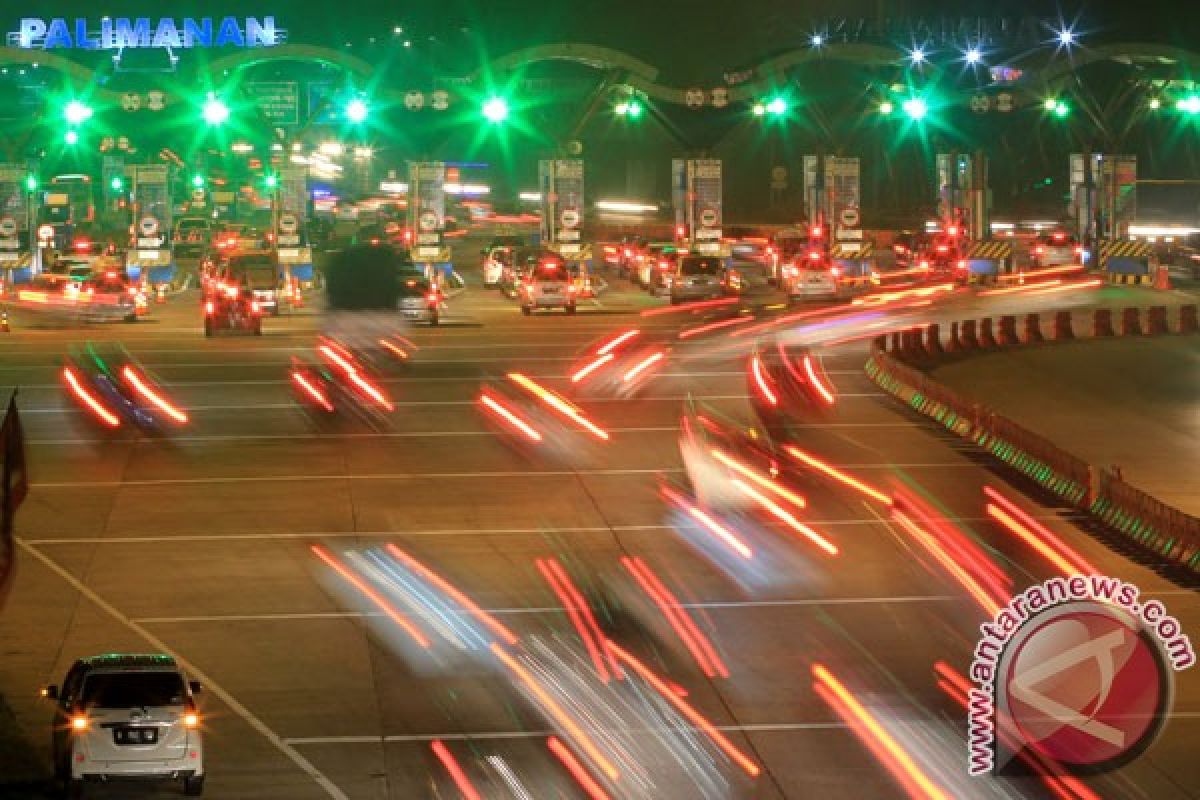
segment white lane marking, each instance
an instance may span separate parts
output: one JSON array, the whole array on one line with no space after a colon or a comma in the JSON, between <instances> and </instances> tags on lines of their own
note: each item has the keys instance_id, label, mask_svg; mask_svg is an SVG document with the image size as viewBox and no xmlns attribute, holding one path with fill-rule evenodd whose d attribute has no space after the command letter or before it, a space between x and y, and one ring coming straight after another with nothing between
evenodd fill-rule
<instances>
[{"instance_id":1,"label":"white lane marking","mask_svg":"<svg viewBox=\"0 0 1200 800\"><path fill-rule=\"evenodd\" d=\"M849 597L759 601L715 601L684 603L672 607L704 610L773 608L860 605L912 604L944 602L957 599L949 595L936 596ZM236 615L210 615L137 618L133 621L143 624L163 624L283 621L303 621L337 619L388 618L383 612L312 612L307 613L250 614ZM548 607L484 608L488 613L503 615L548 614L561 612L563 608L559 606Z\"/></svg>"},{"instance_id":2,"label":"white lane marking","mask_svg":"<svg viewBox=\"0 0 1200 800\"><path fill-rule=\"evenodd\" d=\"M496 435L489 430L470 431L351 432L333 433L298 432L275 434L222 434L200 435L173 435L169 437L170 441L195 443L288 440L372 440L471 437L487 437ZM827 423L793 424L791 428L922 428L921 423L905 422L883 423ZM51 445L71 445L114 444L109 437L75 438L35 438L27 439L28 444ZM679 426L648 426L627 428L608 428L610 434L678 433ZM846 467L887 468L900 465L896 464L864 465L847 464ZM968 463L958 464L932 464L927 466L966 467ZM130 439L125 442L135 444L139 441Z\"/></svg>"},{"instance_id":3,"label":"white lane marking","mask_svg":"<svg viewBox=\"0 0 1200 800\"><path fill-rule=\"evenodd\" d=\"M209 676L145 628L125 615L72 575L64 568L24 540L17 538L17 544L30 555L37 559L100 609L128 628L150 645L152 649L172 656L190 674L204 684L205 688L282 753L311 778L334 800L348 800L347 796L305 757L283 738L279 736Z\"/></svg>"},{"instance_id":4,"label":"white lane marking","mask_svg":"<svg viewBox=\"0 0 1200 800\"><path fill-rule=\"evenodd\" d=\"M284 741L297 745L403 743L409 742L424 743L437 739L449 741L496 740L542 738L555 733L548 730L534 731L504 731L434 734L398 734L378 736L291 737ZM754 733L831 730L846 730L845 722L798 722L793 723L765 723L734 725L714 725L716 729L725 732L737 732Z\"/></svg>"},{"instance_id":5,"label":"white lane marking","mask_svg":"<svg viewBox=\"0 0 1200 800\"><path fill-rule=\"evenodd\" d=\"M117 544L139 544L246 541L259 540L269 541L354 538L368 539L379 538L457 536L543 535L571 533L626 533L675 530L673 526L658 524L643 525L557 526L505 528L463 528L385 531L322 531L290 532L272 531L214 534L180 534L148 536L92 537L66 537L31 539L26 540L32 545ZM805 521L819 527L878 524L876 517ZM951 522L971 523L988 522L990 517L951 517L945 517ZM1033 515L1035 519L1045 520L1058 519L1057 514ZM539 473L519 473L536 477ZM554 473L563 476L577 473ZM1185 590L1179 594L1193 594Z\"/></svg>"}]
</instances>

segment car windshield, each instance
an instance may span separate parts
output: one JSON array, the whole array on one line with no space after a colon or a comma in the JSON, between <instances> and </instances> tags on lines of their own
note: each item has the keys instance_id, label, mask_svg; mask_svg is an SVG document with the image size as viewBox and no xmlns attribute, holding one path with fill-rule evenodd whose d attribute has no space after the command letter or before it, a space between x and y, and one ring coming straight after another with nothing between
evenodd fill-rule
<instances>
[{"instance_id":1,"label":"car windshield","mask_svg":"<svg viewBox=\"0 0 1200 800\"><path fill-rule=\"evenodd\" d=\"M680 271L682 275L717 275L722 266L721 260L717 258L705 257L684 257L681 262Z\"/></svg>"},{"instance_id":2,"label":"car windshield","mask_svg":"<svg viewBox=\"0 0 1200 800\"><path fill-rule=\"evenodd\" d=\"M277 275L276 270L269 260L255 260L251 261L236 261L231 264L230 271L233 280L253 289L264 289L275 288L277 281Z\"/></svg>"},{"instance_id":3,"label":"car windshield","mask_svg":"<svg viewBox=\"0 0 1200 800\"><path fill-rule=\"evenodd\" d=\"M534 269L533 273L533 277L538 280L545 281L562 281L567 279L567 272L563 263L556 261L540 261Z\"/></svg>"},{"instance_id":4,"label":"car windshield","mask_svg":"<svg viewBox=\"0 0 1200 800\"><path fill-rule=\"evenodd\" d=\"M403 276L400 285L400 295L403 297L415 297L422 296L429 291L429 281L422 276L412 275L408 276Z\"/></svg>"},{"instance_id":5,"label":"car windshield","mask_svg":"<svg viewBox=\"0 0 1200 800\"><path fill-rule=\"evenodd\" d=\"M181 705L185 698L184 685L178 672L149 672L101 673L89 675L84 683L81 697L83 706L89 708L116 709Z\"/></svg>"}]
</instances>

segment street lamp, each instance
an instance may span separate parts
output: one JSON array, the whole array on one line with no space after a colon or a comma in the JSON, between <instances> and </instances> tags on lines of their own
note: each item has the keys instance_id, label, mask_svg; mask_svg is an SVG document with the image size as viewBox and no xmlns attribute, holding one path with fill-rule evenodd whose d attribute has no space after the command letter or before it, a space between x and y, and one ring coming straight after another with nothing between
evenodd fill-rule
<instances>
[{"instance_id":1,"label":"street lamp","mask_svg":"<svg viewBox=\"0 0 1200 800\"><path fill-rule=\"evenodd\" d=\"M494 124L502 123L509 117L509 106L507 102L504 98L497 96L493 96L486 100L482 107L482 113L485 119Z\"/></svg>"},{"instance_id":2,"label":"street lamp","mask_svg":"<svg viewBox=\"0 0 1200 800\"><path fill-rule=\"evenodd\" d=\"M76 100L72 100L64 107L64 117L70 125L76 126L81 124L93 116L93 110L83 102Z\"/></svg>"},{"instance_id":3,"label":"street lamp","mask_svg":"<svg viewBox=\"0 0 1200 800\"><path fill-rule=\"evenodd\" d=\"M884 115L891 115L895 109L894 104L889 100L883 100L879 106L879 112Z\"/></svg>"},{"instance_id":4,"label":"street lamp","mask_svg":"<svg viewBox=\"0 0 1200 800\"><path fill-rule=\"evenodd\" d=\"M77 131L73 129L68 129L64 135L64 140L67 145L75 145L79 139L79 135Z\"/></svg>"},{"instance_id":5,"label":"street lamp","mask_svg":"<svg viewBox=\"0 0 1200 800\"><path fill-rule=\"evenodd\" d=\"M227 105L220 99L216 97L213 93L210 93L202 108L202 116L206 123L211 126L218 126L224 123L229 119L230 111Z\"/></svg>"},{"instance_id":6,"label":"street lamp","mask_svg":"<svg viewBox=\"0 0 1200 800\"><path fill-rule=\"evenodd\" d=\"M905 113L914 121L918 121L924 118L928 112L928 106L925 100L919 97L912 97L903 102L902 107Z\"/></svg>"},{"instance_id":7,"label":"street lamp","mask_svg":"<svg viewBox=\"0 0 1200 800\"><path fill-rule=\"evenodd\" d=\"M774 116L778 116L782 115L787 111L788 105L785 99L781 97L775 97L768 102L765 108L766 112Z\"/></svg>"},{"instance_id":8,"label":"street lamp","mask_svg":"<svg viewBox=\"0 0 1200 800\"><path fill-rule=\"evenodd\" d=\"M355 124L361 124L366 120L369 114L369 108L366 102L360 98L356 98L349 101L345 108L345 115L348 121Z\"/></svg>"}]
</instances>

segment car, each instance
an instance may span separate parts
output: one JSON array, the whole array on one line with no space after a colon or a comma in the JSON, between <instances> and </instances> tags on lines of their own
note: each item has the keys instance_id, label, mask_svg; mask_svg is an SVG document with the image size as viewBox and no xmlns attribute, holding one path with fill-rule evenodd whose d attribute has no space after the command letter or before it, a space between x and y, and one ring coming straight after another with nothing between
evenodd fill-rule
<instances>
[{"instance_id":1,"label":"car","mask_svg":"<svg viewBox=\"0 0 1200 800\"><path fill-rule=\"evenodd\" d=\"M640 256L643 256L649 241L644 236L627 235L622 237L618 245L618 253L617 266L620 274L632 277Z\"/></svg>"},{"instance_id":2,"label":"car","mask_svg":"<svg viewBox=\"0 0 1200 800\"><path fill-rule=\"evenodd\" d=\"M227 256L219 273L218 282L228 286L238 286L249 289L262 310L277 316L280 312L278 268L274 256L269 252L251 252L237 252Z\"/></svg>"},{"instance_id":3,"label":"car","mask_svg":"<svg viewBox=\"0 0 1200 800\"><path fill-rule=\"evenodd\" d=\"M401 273L398 305L402 318L407 321L426 322L433 326L439 325L444 298L438 286L424 273L415 271Z\"/></svg>"},{"instance_id":4,"label":"car","mask_svg":"<svg viewBox=\"0 0 1200 800\"><path fill-rule=\"evenodd\" d=\"M819 250L813 249L785 265L782 271L781 287L789 300L812 298L837 298L839 293L838 286L838 268Z\"/></svg>"},{"instance_id":5,"label":"car","mask_svg":"<svg viewBox=\"0 0 1200 800\"><path fill-rule=\"evenodd\" d=\"M672 304L697 300L713 299L736 292L741 284L736 275L720 256L681 255L678 259L676 269L670 277L670 300Z\"/></svg>"},{"instance_id":6,"label":"car","mask_svg":"<svg viewBox=\"0 0 1200 800\"><path fill-rule=\"evenodd\" d=\"M669 274L674 267L674 260L673 256L677 251L677 246L670 242L656 242L648 245L637 256L636 271L632 278L634 282L652 292L657 288L655 273Z\"/></svg>"},{"instance_id":7,"label":"car","mask_svg":"<svg viewBox=\"0 0 1200 800\"><path fill-rule=\"evenodd\" d=\"M116 269L108 269L93 274L80 285L80 292L89 295L91 305L99 316L118 318L128 322L134 322L149 311L145 293L139 285L130 280L126 272Z\"/></svg>"},{"instance_id":8,"label":"car","mask_svg":"<svg viewBox=\"0 0 1200 800\"><path fill-rule=\"evenodd\" d=\"M211 338L220 330L234 330L248 332L257 336L262 336L262 310L251 289L232 285L223 285L218 290L209 293L204 301L204 328L205 336Z\"/></svg>"},{"instance_id":9,"label":"car","mask_svg":"<svg viewBox=\"0 0 1200 800\"><path fill-rule=\"evenodd\" d=\"M483 284L485 288L499 288L503 279L505 268L511 267L516 248L508 246L500 246L489 249L484 257L482 267Z\"/></svg>"},{"instance_id":10,"label":"car","mask_svg":"<svg viewBox=\"0 0 1200 800\"><path fill-rule=\"evenodd\" d=\"M172 656L160 654L107 654L78 659L68 671L61 686L51 685L42 688L41 696L56 703L51 746L54 770L69 796L81 797L85 782L136 780L181 781L185 795L201 796L206 773L199 711L195 700L201 689L199 682L189 681Z\"/></svg>"},{"instance_id":11,"label":"car","mask_svg":"<svg viewBox=\"0 0 1200 800\"><path fill-rule=\"evenodd\" d=\"M502 270L500 288L509 295L515 297L531 266L537 263L538 250L526 247L514 249L510 264L503 265Z\"/></svg>"},{"instance_id":12,"label":"car","mask_svg":"<svg viewBox=\"0 0 1200 800\"><path fill-rule=\"evenodd\" d=\"M1043 267L1078 264L1082 263L1084 251L1077 241L1064 230L1056 230L1048 234L1039 235L1032 244L1031 251L1031 262L1038 267Z\"/></svg>"},{"instance_id":13,"label":"car","mask_svg":"<svg viewBox=\"0 0 1200 800\"><path fill-rule=\"evenodd\" d=\"M528 264L528 275L521 283L518 297L523 314L530 315L534 310L542 308L563 308L569 315L576 312L577 289L565 261L556 253L545 251L531 258L533 263Z\"/></svg>"}]
</instances>

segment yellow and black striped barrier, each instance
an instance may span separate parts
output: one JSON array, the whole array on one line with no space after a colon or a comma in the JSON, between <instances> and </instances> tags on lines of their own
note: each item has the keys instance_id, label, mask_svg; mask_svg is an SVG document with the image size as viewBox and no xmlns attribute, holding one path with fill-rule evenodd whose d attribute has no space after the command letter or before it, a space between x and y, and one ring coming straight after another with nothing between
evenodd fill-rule
<instances>
[{"instance_id":1,"label":"yellow and black striped barrier","mask_svg":"<svg viewBox=\"0 0 1200 800\"><path fill-rule=\"evenodd\" d=\"M835 243L830 250L830 258L835 259L845 259L852 260L873 258L873 244L869 242L855 243Z\"/></svg>"},{"instance_id":2,"label":"yellow and black striped barrier","mask_svg":"<svg viewBox=\"0 0 1200 800\"><path fill-rule=\"evenodd\" d=\"M1153 277L1150 273L1140 274L1113 272L1108 272L1108 281L1110 284L1125 285L1151 285L1153 282Z\"/></svg>"},{"instance_id":3,"label":"yellow and black striped barrier","mask_svg":"<svg viewBox=\"0 0 1200 800\"><path fill-rule=\"evenodd\" d=\"M1109 258L1115 258L1119 257L1140 259L1149 258L1153 255L1153 249L1150 243L1144 241L1124 240L1102 242L1100 246L1100 261L1101 265L1105 264Z\"/></svg>"},{"instance_id":4,"label":"yellow and black striped barrier","mask_svg":"<svg viewBox=\"0 0 1200 800\"><path fill-rule=\"evenodd\" d=\"M971 244L966 255L966 259L987 260L996 260L1011 259L1013 251L1012 243L1005 241L979 241Z\"/></svg>"},{"instance_id":5,"label":"yellow and black striped barrier","mask_svg":"<svg viewBox=\"0 0 1200 800\"><path fill-rule=\"evenodd\" d=\"M10 259L0 260L0 271L22 269L31 267L32 263L32 253L28 252L16 253L14 258Z\"/></svg>"}]
</instances>

